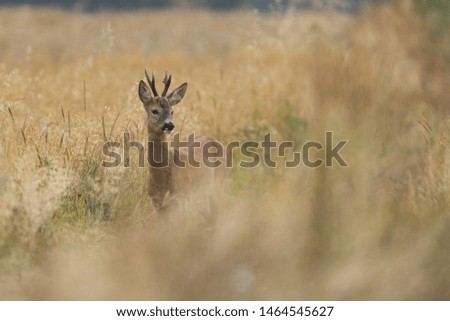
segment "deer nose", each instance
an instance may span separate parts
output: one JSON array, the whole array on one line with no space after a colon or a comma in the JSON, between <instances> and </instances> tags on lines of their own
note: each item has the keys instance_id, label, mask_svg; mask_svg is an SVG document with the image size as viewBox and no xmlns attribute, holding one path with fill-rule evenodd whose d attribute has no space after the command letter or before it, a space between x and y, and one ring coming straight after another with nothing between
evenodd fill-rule
<instances>
[{"instance_id":1,"label":"deer nose","mask_svg":"<svg viewBox=\"0 0 450 321\"><path fill-rule=\"evenodd\" d=\"M165 123L162 129L163 131L167 132L171 132L175 127L173 123L171 122L167 122L169 123Z\"/></svg>"}]
</instances>

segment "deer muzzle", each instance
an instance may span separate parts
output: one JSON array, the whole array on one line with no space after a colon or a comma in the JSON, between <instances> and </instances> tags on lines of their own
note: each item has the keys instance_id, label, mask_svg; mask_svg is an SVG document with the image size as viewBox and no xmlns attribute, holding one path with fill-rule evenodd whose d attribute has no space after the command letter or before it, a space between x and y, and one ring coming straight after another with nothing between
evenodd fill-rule
<instances>
[{"instance_id":1,"label":"deer muzzle","mask_svg":"<svg viewBox=\"0 0 450 321\"><path fill-rule=\"evenodd\" d=\"M162 128L162 130L166 133L170 133L175 127L173 123L172 122L168 122L167 124L166 122Z\"/></svg>"}]
</instances>

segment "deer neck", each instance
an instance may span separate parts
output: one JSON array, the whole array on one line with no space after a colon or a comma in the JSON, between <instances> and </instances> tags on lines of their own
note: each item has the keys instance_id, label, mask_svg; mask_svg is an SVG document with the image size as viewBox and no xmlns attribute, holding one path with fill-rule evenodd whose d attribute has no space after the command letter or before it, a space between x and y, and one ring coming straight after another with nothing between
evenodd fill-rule
<instances>
[{"instance_id":1,"label":"deer neck","mask_svg":"<svg viewBox=\"0 0 450 321\"><path fill-rule=\"evenodd\" d=\"M172 180L172 158L168 147L168 143L166 140L166 135L163 133L156 133L148 129L148 155L150 176L149 189L150 196L157 206L163 205L165 197L169 194L173 194L174 190Z\"/></svg>"}]
</instances>

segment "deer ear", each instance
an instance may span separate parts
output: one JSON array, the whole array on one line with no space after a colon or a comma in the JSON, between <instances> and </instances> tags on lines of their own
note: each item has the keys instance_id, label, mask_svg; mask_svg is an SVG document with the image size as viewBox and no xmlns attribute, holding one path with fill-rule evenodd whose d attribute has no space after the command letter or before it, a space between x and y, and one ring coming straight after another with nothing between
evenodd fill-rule
<instances>
[{"instance_id":1,"label":"deer ear","mask_svg":"<svg viewBox=\"0 0 450 321\"><path fill-rule=\"evenodd\" d=\"M145 82L141 80L139 84L139 97L141 101L145 104L149 102L152 98L149 87L145 84Z\"/></svg>"},{"instance_id":2,"label":"deer ear","mask_svg":"<svg viewBox=\"0 0 450 321\"><path fill-rule=\"evenodd\" d=\"M186 92L187 88L187 83L183 83L182 85L177 88L167 97L171 106L175 105L180 102L183 98Z\"/></svg>"}]
</instances>

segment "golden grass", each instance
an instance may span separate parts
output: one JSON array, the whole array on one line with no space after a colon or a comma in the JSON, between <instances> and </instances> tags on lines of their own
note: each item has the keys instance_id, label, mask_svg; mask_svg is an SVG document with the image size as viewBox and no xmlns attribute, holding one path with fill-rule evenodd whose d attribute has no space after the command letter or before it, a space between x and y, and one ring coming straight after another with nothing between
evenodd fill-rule
<instances>
[{"instance_id":1,"label":"golden grass","mask_svg":"<svg viewBox=\"0 0 450 321\"><path fill-rule=\"evenodd\" d=\"M406 299L449 299L450 160L449 79L438 54L433 50L421 20L406 6L385 6L354 17L331 13L292 13L267 15L248 12L216 13L197 11L180 11L86 14L24 8L0 10L0 256L0 299L147 299L198 300L257 299L261 300ZM146 170L135 167L111 169L100 167L103 140L121 139L126 130L136 139L145 141L145 114L137 95L137 84L146 68L153 71L160 80L166 70L173 73L174 86L186 81L190 84L187 95L175 112L175 121L183 136L193 132L215 136L224 142L254 138L261 139L268 130L279 140L323 140L325 130L335 132L335 138L350 140L342 154L351 167L276 169L233 169L228 177L227 190L215 222L206 222L188 202L167 220L158 220L146 194Z\"/></svg>"}]
</instances>

